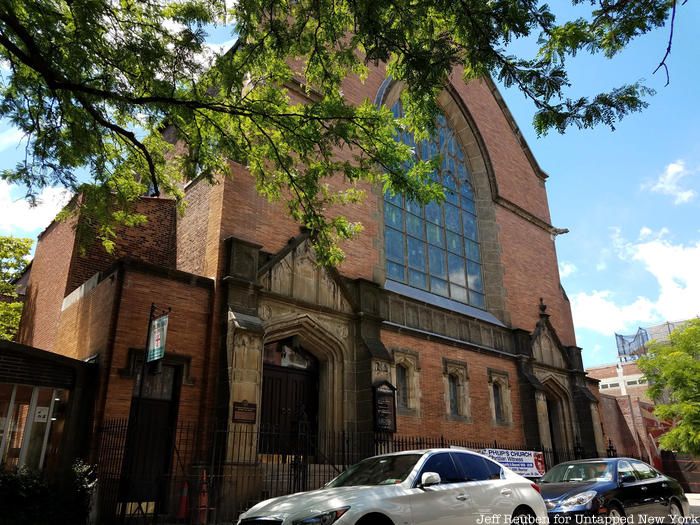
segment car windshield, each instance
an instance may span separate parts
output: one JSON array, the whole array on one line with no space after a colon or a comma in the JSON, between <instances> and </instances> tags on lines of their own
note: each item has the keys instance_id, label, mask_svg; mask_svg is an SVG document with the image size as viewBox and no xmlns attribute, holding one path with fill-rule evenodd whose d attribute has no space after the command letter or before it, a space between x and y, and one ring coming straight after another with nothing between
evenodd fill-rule
<instances>
[{"instance_id":1,"label":"car windshield","mask_svg":"<svg viewBox=\"0 0 700 525\"><path fill-rule=\"evenodd\" d=\"M598 462L570 463L564 463L557 465L547 472L541 480L542 483L576 482L599 481L612 480L613 476L613 464L602 461Z\"/></svg>"},{"instance_id":2,"label":"car windshield","mask_svg":"<svg viewBox=\"0 0 700 525\"><path fill-rule=\"evenodd\" d=\"M402 455L382 456L366 459L350 467L327 485L327 487L337 487L367 485L384 485L401 483L408 477L417 462L423 454L400 454Z\"/></svg>"}]
</instances>

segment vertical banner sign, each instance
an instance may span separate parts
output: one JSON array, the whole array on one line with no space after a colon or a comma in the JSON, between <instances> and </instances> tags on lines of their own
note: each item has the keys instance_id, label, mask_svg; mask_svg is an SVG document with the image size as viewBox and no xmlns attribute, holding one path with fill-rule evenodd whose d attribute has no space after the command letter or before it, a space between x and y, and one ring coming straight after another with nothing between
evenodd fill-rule
<instances>
[{"instance_id":1,"label":"vertical banner sign","mask_svg":"<svg viewBox=\"0 0 700 525\"><path fill-rule=\"evenodd\" d=\"M151 362L164 358L168 321L168 315L164 315L152 321L149 339L149 345L147 351L147 357L146 362Z\"/></svg>"}]
</instances>

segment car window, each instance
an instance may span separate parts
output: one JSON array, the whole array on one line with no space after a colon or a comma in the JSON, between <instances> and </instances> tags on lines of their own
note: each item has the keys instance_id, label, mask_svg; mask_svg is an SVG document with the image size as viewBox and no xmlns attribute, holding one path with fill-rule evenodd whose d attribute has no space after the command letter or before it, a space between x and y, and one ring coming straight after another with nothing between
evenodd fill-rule
<instances>
[{"instance_id":1,"label":"car window","mask_svg":"<svg viewBox=\"0 0 700 525\"><path fill-rule=\"evenodd\" d=\"M485 458L483 458L484 462L486 465L487 471L489 476L488 479L501 479L503 471L502 466L495 462Z\"/></svg>"},{"instance_id":2,"label":"car window","mask_svg":"<svg viewBox=\"0 0 700 525\"><path fill-rule=\"evenodd\" d=\"M643 480L652 479L657 477L657 472L648 465L642 462L638 461L633 461L632 465L635 471L637 472L639 479Z\"/></svg>"},{"instance_id":3,"label":"car window","mask_svg":"<svg viewBox=\"0 0 700 525\"><path fill-rule=\"evenodd\" d=\"M493 474L488 467L487 460L479 456L465 452L458 453L453 453L453 457L461 470L465 481L477 481L491 479ZM495 479L500 479L500 466L497 475Z\"/></svg>"},{"instance_id":4,"label":"car window","mask_svg":"<svg viewBox=\"0 0 700 525\"><path fill-rule=\"evenodd\" d=\"M326 486L330 487L397 484L405 480L423 454L396 454L398 455L379 456L366 459L350 467Z\"/></svg>"},{"instance_id":5,"label":"car window","mask_svg":"<svg viewBox=\"0 0 700 525\"><path fill-rule=\"evenodd\" d=\"M448 453L438 453L429 457L421 470L421 474L418 479L420 480L423 474L427 472L434 472L439 474L442 483L452 483L465 481L455 465L450 454Z\"/></svg>"},{"instance_id":6,"label":"car window","mask_svg":"<svg viewBox=\"0 0 700 525\"><path fill-rule=\"evenodd\" d=\"M618 461L618 480L622 480L623 476L630 475L636 479L637 479L637 476L631 465L628 461Z\"/></svg>"},{"instance_id":7,"label":"car window","mask_svg":"<svg viewBox=\"0 0 700 525\"><path fill-rule=\"evenodd\" d=\"M613 476L613 463L605 461L587 461L583 462L562 463L549 470L541 481L545 483L575 482L594 481L612 480Z\"/></svg>"}]
</instances>

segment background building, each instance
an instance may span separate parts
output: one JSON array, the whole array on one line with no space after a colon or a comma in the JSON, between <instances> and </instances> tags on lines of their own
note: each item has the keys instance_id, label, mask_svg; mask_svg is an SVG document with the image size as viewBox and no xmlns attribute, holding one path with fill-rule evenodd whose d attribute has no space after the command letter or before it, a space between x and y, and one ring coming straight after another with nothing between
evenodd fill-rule
<instances>
[{"instance_id":1,"label":"background building","mask_svg":"<svg viewBox=\"0 0 700 525\"><path fill-rule=\"evenodd\" d=\"M670 428L670 422L660 421L654 414L655 404L648 394L648 383L636 362L639 357L645 355L651 342L668 342L671 332L684 326L687 321L665 323L647 328L639 328L635 335L623 336L615 333L619 359L617 363L587 368L588 377L599 381L599 403L604 434L616 448L618 454L642 458L677 479L683 484L686 491L695 492L700 486L700 480L695 474L697 467L696 458L659 449L659 437Z\"/></svg>"},{"instance_id":2,"label":"background building","mask_svg":"<svg viewBox=\"0 0 700 525\"><path fill-rule=\"evenodd\" d=\"M618 454L643 458L655 464L660 468L660 455L657 444L657 437L668 428L653 415L654 405L648 394L648 383L635 361L621 361L615 364L587 368L588 376L599 381L600 399L602 422L605 435L615 444Z\"/></svg>"}]
</instances>

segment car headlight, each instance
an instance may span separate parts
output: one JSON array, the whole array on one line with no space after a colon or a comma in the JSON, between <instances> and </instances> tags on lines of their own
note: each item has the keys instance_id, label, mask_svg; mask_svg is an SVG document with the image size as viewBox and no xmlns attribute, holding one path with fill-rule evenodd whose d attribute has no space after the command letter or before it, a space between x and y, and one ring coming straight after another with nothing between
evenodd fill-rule
<instances>
[{"instance_id":1,"label":"car headlight","mask_svg":"<svg viewBox=\"0 0 700 525\"><path fill-rule=\"evenodd\" d=\"M293 525L330 525L337 521L340 517L348 511L350 507L342 507L344 508L335 509L324 513L293 521Z\"/></svg>"},{"instance_id":2,"label":"car headlight","mask_svg":"<svg viewBox=\"0 0 700 525\"><path fill-rule=\"evenodd\" d=\"M590 505L591 501L597 496L597 491L590 490L569 497L562 501L559 506L562 507L570 507L586 505Z\"/></svg>"}]
</instances>

